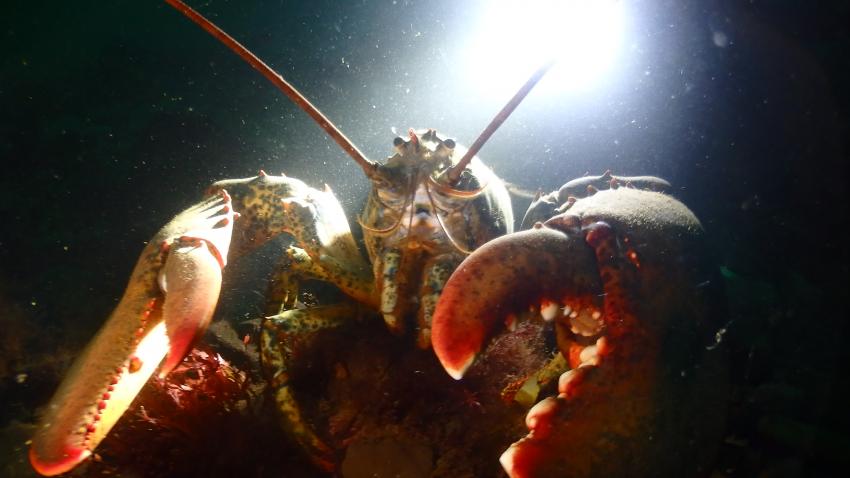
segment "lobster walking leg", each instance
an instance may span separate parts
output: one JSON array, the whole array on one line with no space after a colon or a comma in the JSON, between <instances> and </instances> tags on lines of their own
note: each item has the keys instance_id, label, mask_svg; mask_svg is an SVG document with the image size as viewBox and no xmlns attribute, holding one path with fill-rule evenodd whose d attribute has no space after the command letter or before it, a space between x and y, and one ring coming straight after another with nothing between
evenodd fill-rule
<instances>
[{"instance_id":1,"label":"lobster walking leg","mask_svg":"<svg viewBox=\"0 0 850 478\"><path fill-rule=\"evenodd\" d=\"M333 449L322 440L305 420L291 385L293 364L298 364L301 357L309 350L314 338L319 333L351 324L353 319L359 315L359 307L351 301L338 304L293 310L287 310L264 320L261 336L261 354L266 368L270 373L270 384L275 391L274 397L283 427L307 454L316 465L327 471L333 471L337 464Z\"/></svg>"}]
</instances>

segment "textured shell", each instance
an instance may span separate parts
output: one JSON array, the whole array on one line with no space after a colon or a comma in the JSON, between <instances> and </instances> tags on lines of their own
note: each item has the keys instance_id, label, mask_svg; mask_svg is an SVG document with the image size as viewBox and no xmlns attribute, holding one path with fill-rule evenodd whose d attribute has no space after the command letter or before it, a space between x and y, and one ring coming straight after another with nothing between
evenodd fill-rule
<instances>
[{"instance_id":1,"label":"textured shell","mask_svg":"<svg viewBox=\"0 0 850 478\"><path fill-rule=\"evenodd\" d=\"M401 218L401 225L393 235L377 234L368 229L386 229L399 220L399 213L411 212L403 203L406 196L414 196L411 205L414 212L417 207L432 208L424 189L427 176L438 176L462 157L466 149L440 136L433 130L428 130L418 135L418 142L396 140L397 153L391 157L380 167L389 181L374 184L361 218L366 246L372 260L387 248L397 246L415 236L407 229L406 218ZM451 197L431 188L430 193L436 206L447 214L441 216L448 232L466 249L472 250L494 238L512 232L514 220L509 194L502 181L476 157L467 168L455 188L462 191L473 191L483 188L482 192L471 198ZM442 231L437 228L437 233L429 238L422 238L423 246L433 249L434 254L455 251L454 247ZM398 199L393 204L393 195Z\"/></svg>"}]
</instances>

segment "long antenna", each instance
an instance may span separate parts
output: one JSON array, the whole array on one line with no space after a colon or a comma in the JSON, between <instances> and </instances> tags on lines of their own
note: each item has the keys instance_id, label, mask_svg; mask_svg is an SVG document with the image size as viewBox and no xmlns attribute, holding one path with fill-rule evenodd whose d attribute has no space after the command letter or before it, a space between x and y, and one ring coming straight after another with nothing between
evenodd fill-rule
<instances>
[{"instance_id":1,"label":"long antenna","mask_svg":"<svg viewBox=\"0 0 850 478\"><path fill-rule=\"evenodd\" d=\"M535 71L527 81L494 118L469 148L465 155L462 158L447 174L447 178L450 185L456 184L462 172L477 153L491 136L511 114L532 89L552 66L555 62L555 59L550 59Z\"/></svg>"},{"instance_id":2,"label":"long antenna","mask_svg":"<svg viewBox=\"0 0 850 478\"><path fill-rule=\"evenodd\" d=\"M371 161L317 108L279 74L250 51L214 24L180 0L164 0L170 5L208 32L258 71L312 118L343 150L351 156L364 171L371 178L376 168L376 163Z\"/></svg>"}]
</instances>

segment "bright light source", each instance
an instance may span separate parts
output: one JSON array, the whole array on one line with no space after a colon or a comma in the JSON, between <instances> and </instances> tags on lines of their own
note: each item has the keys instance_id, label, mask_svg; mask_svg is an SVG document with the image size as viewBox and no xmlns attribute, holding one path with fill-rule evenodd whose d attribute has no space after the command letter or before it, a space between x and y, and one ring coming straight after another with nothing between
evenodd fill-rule
<instances>
[{"instance_id":1,"label":"bright light source","mask_svg":"<svg viewBox=\"0 0 850 478\"><path fill-rule=\"evenodd\" d=\"M469 69L468 77L477 84L480 92L509 98L534 70L551 57L557 58L557 63L537 88L557 92L587 89L615 64L623 41L624 19L623 4L616 0L500 0L487 2L479 24L473 29L472 40L465 56Z\"/></svg>"}]
</instances>

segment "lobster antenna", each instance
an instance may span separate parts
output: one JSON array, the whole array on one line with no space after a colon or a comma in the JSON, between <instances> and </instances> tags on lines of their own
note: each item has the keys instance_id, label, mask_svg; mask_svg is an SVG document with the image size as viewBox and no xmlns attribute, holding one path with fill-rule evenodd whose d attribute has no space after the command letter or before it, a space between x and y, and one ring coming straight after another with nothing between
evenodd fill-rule
<instances>
[{"instance_id":1,"label":"lobster antenna","mask_svg":"<svg viewBox=\"0 0 850 478\"><path fill-rule=\"evenodd\" d=\"M371 161L317 108L279 74L245 47L225 32L180 0L164 0L185 16L197 24L230 49L264 76L291 100L311 117L345 152L351 156L364 171L368 177L372 177L377 167L376 163Z\"/></svg>"},{"instance_id":2,"label":"lobster antenna","mask_svg":"<svg viewBox=\"0 0 850 478\"><path fill-rule=\"evenodd\" d=\"M488 140L491 136L511 114L532 89L552 66L556 61L553 59L549 59L540 67L536 70L526 82L494 118L469 148L467 152L458 163L448 171L447 175L448 183L452 185L456 184L460 177L460 175L472 159Z\"/></svg>"}]
</instances>

